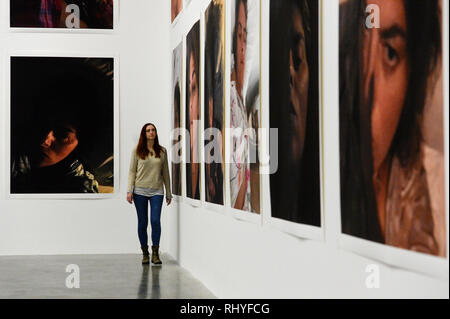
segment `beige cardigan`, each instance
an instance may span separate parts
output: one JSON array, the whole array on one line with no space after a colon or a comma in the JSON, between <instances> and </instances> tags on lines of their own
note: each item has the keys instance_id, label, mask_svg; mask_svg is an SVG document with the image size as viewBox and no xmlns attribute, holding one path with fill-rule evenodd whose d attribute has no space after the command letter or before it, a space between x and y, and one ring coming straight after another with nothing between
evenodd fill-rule
<instances>
[{"instance_id":1,"label":"beige cardigan","mask_svg":"<svg viewBox=\"0 0 450 319\"><path fill-rule=\"evenodd\" d=\"M154 156L147 156L147 158L143 160L136 155L136 147L132 152L129 172L128 185L128 192L133 192L134 187L147 188L162 190L164 184L166 192L166 198L172 199L169 171L168 166L167 151L164 147L159 159Z\"/></svg>"}]
</instances>

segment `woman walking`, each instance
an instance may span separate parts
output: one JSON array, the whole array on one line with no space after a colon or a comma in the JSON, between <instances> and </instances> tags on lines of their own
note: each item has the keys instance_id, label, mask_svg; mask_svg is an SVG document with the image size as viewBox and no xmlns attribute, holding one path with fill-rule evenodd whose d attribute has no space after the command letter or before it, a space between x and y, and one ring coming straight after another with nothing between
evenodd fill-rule
<instances>
[{"instance_id":1,"label":"woman walking","mask_svg":"<svg viewBox=\"0 0 450 319\"><path fill-rule=\"evenodd\" d=\"M172 198L168 165L167 150L159 144L158 134L155 125L148 123L142 128L138 145L132 152L129 174L127 200L131 205L134 201L138 218L138 234L143 254L142 264L150 264L150 258L148 248L148 237L147 233L148 223L148 204L150 201L151 214L150 212L152 233L152 250L151 263L157 265L161 265L162 263L159 257L159 248L161 233L161 224L160 220L162 207L164 198L164 186L166 193L166 204L170 205Z\"/></svg>"}]
</instances>

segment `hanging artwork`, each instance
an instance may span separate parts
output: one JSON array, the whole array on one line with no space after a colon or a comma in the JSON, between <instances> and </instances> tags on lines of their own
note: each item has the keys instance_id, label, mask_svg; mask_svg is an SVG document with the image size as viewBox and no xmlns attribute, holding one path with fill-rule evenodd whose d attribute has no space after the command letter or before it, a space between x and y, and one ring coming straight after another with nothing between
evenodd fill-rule
<instances>
[{"instance_id":1,"label":"hanging artwork","mask_svg":"<svg viewBox=\"0 0 450 319\"><path fill-rule=\"evenodd\" d=\"M348 0L340 3L340 89L340 148L341 212L342 232L352 247L368 243L385 244L371 247L377 249L395 247L395 253L390 254L392 263L415 267L419 263L393 259L399 250L418 252L422 255L446 257L448 233L446 228L444 138L442 67L442 24L441 1L436 0L422 1L409 0L401 1L374 1ZM380 10L367 10L372 16L366 20L366 6L376 7ZM369 252L369 247L358 247L359 251ZM366 240L357 242L356 238Z\"/></svg>"},{"instance_id":2,"label":"hanging artwork","mask_svg":"<svg viewBox=\"0 0 450 319\"><path fill-rule=\"evenodd\" d=\"M10 112L10 164L10 194L93 194L114 192L114 58L54 57L14 56L10 60L11 79L10 84L11 99Z\"/></svg>"},{"instance_id":3,"label":"hanging artwork","mask_svg":"<svg viewBox=\"0 0 450 319\"><path fill-rule=\"evenodd\" d=\"M172 192L174 195L181 196L182 194L181 155L182 157L181 134L181 116L182 76L182 42L173 50L172 63L172 108L173 106L172 115L172 128L173 132L172 149Z\"/></svg>"},{"instance_id":4,"label":"hanging artwork","mask_svg":"<svg viewBox=\"0 0 450 319\"><path fill-rule=\"evenodd\" d=\"M186 131L186 184L187 197L196 200L200 200L200 172L200 156L201 131L200 93L200 83L201 79L200 72L200 20L191 27L191 29L186 38L186 45L187 49L186 58Z\"/></svg>"},{"instance_id":5,"label":"hanging artwork","mask_svg":"<svg viewBox=\"0 0 450 319\"><path fill-rule=\"evenodd\" d=\"M206 29L205 33L204 74L204 103L205 155L205 197L206 202L220 205L224 205L224 66L225 62L224 45L225 36L224 31L224 0L213 0L205 12L205 21Z\"/></svg>"},{"instance_id":6,"label":"hanging artwork","mask_svg":"<svg viewBox=\"0 0 450 319\"><path fill-rule=\"evenodd\" d=\"M10 27L15 28L43 28L76 29L113 29L114 0L10 0Z\"/></svg>"},{"instance_id":7,"label":"hanging artwork","mask_svg":"<svg viewBox=\"0 0 450 319\"><path fill-rule=\"evenodd\" d=\"M231 18L230 33L232 38L231 55L230 116L231 140L230 177L231 207L237 210L260 214L260 176L258 131L260 124L261 111L260 106L260 0L231 0Z\"/></svg>"},{"instance_id":8,"label":"hanging artwork","mask_svg":"<svg viewBox=\"0 0 450 319\"><path fill-rule=\"evenodd\" d=\"M320 38L319 34L320 26L320 1L314 0L293 0L277 1L272 0L270 4L270 127L278 129L277 139L270 142L276 142L278 146L278 169L270 177L271 213L272 218L295 223L321 227L321 192L320 127Z\"/></svg>"}]
</instances>

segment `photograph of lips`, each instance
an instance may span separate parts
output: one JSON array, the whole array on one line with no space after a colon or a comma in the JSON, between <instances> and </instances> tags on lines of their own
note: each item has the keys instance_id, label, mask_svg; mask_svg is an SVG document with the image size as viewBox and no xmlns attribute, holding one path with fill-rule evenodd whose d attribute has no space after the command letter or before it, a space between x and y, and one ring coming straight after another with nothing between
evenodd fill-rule
<instances>
[{"instance_id":1,"label":"photograph of lips","mask_svg":"<svg viewBox=\"0 0 450 319\"><path fill-rule=\"evenodd\" d=\"M319 28L320 24L319 9L319 0L292 0L278 1L272 0L270 6L270 128L278 128L278 171L270 176L271 207L272 217L286 221L320 227L321 223L321 207L320 140L320 121L319 59Z\"/></svg>"},{"instance_id":2,"label":"photograph of lips","mask_svg":"<svg viewBox=\"0 0 450 319\"><path fill-rule=\"evenodd\" d=\"M13 56L10 61L11 67L10 92L10 143L11 165L10 170L11 194L93 194L114 192L114 58Z\"/></svg>"},{"instance_id":3,"label":"photograph of lips","mask_svg":"<svg viewBox=\"0 0 450 319\"><path fill-rule=\"evenodd\" d=\"M219 205L224 205L224 135L224 72L225 58L224 45L225 35L224 31L225 9L223 0L212 0L205 13L205 23L206 27L205 36L204 71L205 87L204 102L205 152L205 196L207 202ZM220 132L220 136L217 136L214 132Z\"/></svg>"},{"instance_id":4,"label":"photograph of lips","mask_svg":"<svg viewBox=\"0 0 450 319\"><path fill-rule=\"evenodd\" d=\"M229 29L232 38L231 53L230 116L231 139L230 184L231 207L237 210L260 214L260 177L259 144L258 130L260 126L261 111L260 88L260 0L232 0L231 5L231 21Z\"/></svg>"},{"instance_id":5,"label":"photograph of lips","mask_svg":"<svg viewBox=\"0 0 450 319\"><path fill-rule=\"evenodd\" d=\"M10 27L15 28L69 28L84 29L113 29L113 23L114 5L113 0L10 0Z\"/></svg>"},{"instance_id":6,"label":"photograph of lips","mask_svg":"<svg viewBox=\"0 0 450 319\"><path fill-rule=\"evenodd\" d=\"M200 98L200 85L201 81L200 70L200 21L197 21L193 26L186 37L186 113L186 131L188 135L186 139L186 191L187 197L196 200L200 200L200 173L201 175L200 166L201 125Z\"/></svg>"}]
</instances>

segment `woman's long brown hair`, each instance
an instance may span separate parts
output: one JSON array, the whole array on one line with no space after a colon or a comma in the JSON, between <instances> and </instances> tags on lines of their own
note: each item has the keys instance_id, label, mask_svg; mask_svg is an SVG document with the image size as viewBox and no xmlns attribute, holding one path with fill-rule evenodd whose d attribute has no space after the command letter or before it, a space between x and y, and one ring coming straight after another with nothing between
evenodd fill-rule
<instances>
[{"instance_id":1,"label":"woman's long brown hair","mask_svg":"<svg viewBox=\"0 0 450 319\"><path fill-rule=\"evenodd\" d=\"M155 128L156 133L156 137L154 142L153 149L154 149L156 158L160 158L161 152L163 149L159 143L159 140L157 130L155 125L151 123L146 123L143 127L141 131L140 137L136 151L136 153L139 158L144 159L149 155L150 151L148 150L147 143L146 131L147 127L151 125Z\"/></svg>"}]
</instances>

